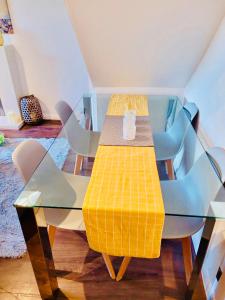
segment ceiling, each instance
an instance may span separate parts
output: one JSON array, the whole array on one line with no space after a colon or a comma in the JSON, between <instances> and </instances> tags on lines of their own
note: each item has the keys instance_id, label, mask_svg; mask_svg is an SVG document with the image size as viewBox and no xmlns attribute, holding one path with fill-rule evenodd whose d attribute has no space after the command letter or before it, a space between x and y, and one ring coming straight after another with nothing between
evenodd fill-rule
<instances>
[{"instance_id":1,"label":"ceiling","mask_svg":"<svg viewBox=\"0 0 225 300\"><path fill-rule=\"evenodd\" d=\"M81 49L93 83L95 87L169 87L184 88L207 48L215 32L225 13L225 0L140 0L66 0L67 8L79 41Z\"/></svg>"}]
</instances>

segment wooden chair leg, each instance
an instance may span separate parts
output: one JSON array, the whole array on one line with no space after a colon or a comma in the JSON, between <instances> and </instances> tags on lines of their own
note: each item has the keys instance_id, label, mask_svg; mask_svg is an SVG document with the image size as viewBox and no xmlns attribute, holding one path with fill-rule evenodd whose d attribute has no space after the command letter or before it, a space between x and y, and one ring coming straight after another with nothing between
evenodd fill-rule
<instances>
[{"instance_id":1,"label":"wooden chair leg","mask_svg":"<svg viewBox=\"0 0 225 300\"><path fill-rule=\"evenodd\" d=\"M173 166L173 161L171 160L167 160L166 163L167 170L169 179L172 180L176 179L175 178Z\"/></svg>"},{"instance_id":2,"label":"wooden chair leg","mask_svg":"<svg viewBox=\"0 0 225 300\"><path fill-rule=\"evenodd\" d=\"M116 278L114 269L110 258L108 254L102 253L103 258L106 265L108 271L111 278L114 279Z\"/></svg>"},{"instance_id":3,"label":"wooden chair leg","mask_svg":"<svg viewBox=\"0 0 225 300\"><path fill-rule=\"evenodd\" d=\"M54 241L55 239L56 227L51 225L48 225L48 231L49 239L51 247L53 247Z\"/></svg>"},{"instance_id":4,"label":"wooden chair leg","mask_svg":"<svg viewBox=\"0 0 225 300\"><path fill-rule=\"evenodd\" d=\"M191 237L187 237L182 239L182 245L183 255L184 265L186 280L186 281L188 285L191 275L191 274L193 267L192 257L191 242Z\"/></svg>"},{"instance_id":5,"label":"wooden chair leg","mask_svg":"<svg viewBox=\"0 0 225 300\"><path fill-rule=\"evenodd\" d=\"M116 279L116 281L120 281L123 277L123 275L124 275L129 264L131 259L131 257L124 257L124 258L121 265L118 273Z\"/></svg>"},{"instance_id":6,"label":"wooden chair leg","mask_svg":"<svg viewBox=\"0 0 225 300\"><path fill-rule=\"evenodd\" d=\"M74 174L76 175L80 174L81 169L83 160L83 156L78 154L77 153L76 160L74 170Z\"/></svg>"}]
</instances>

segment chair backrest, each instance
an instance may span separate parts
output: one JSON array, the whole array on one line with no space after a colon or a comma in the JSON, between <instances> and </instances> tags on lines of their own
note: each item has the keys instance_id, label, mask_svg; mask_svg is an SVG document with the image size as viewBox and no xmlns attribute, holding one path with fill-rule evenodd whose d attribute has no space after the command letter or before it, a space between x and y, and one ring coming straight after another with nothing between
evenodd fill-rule
<instances>
[{"instance_id":1,"label":"chair backrest","mask_svg":"<svg viewBox=\"0 0 225 300\"><path fill-rule=\"evenodd\" d=\"M187 174L194 164L197 161L201 154L205 152L204 148L203 148L193 127L189 126L185 135L181 150L179 153L176 157L174 165L175 170L177 179L179 179L183 177Z\"/></svg>"},{"instance_id":2,"label":"chair backrest","mask_svg":"<svg viewBox=\"0 0 225 300\"><path fill-rule=\"evenodd\" d=\"M199 110L195 103L191 102L187 102L183 107L183 108L185 111L190 121L192 122L196 115L198 114Z\"/></svg>"},{"instance_id":3,"label":"chair backrest","mask_svg":"<svg viewBox=\"0 0 225 300\"><path fill-rule=\"evenodd\" d=\"M30 179L32 175L35 171L39 164L47 153L47 150L40 144L33 140L28 140L30 141L25 141L19 144L12 154L12 158L13 162L23 179L26 184Z\"/></svg>"},{"instance_id":4,"label":"chair backrest","mask_svg":"<svg viewBox=\"0 0 225 300\"><path fill-rule=\"evenodd\" d=\"M183 143L187 130L191 123L190 122L185 113L183 109L181 109L178 114L174 121L173 125L171 126L167 132L174 141L177 146L177 153L178 153L183 144Z\"/></svg>"},{"instance_id":5,"label":"chair backrest","mask_svg":"<svg viewBox=\"0 0 225 300\"><path fill-rule=\"evenodd\" d=\"M63 125L65 125L68 120L72 114L73 112L72 108L69 106L67 102L63 101L59 101L56 105L55 107L58 114Z\"/></svg>"},{"instance_id":6,"label":"chair backrest","mask_svg":"<svg viewBox=\"0 0 225 300\"><path fill-rule=\"evenodd\" d=\"M183 108L192 125L195 130L196 131L197 131L199 118L199 110L195 103L191 102L187 102L184 106Z\"/></svg>"},{"instance_id":7,"label":"chair backrest","mask_svg":"<svg viewBox=\"0 0 225 300\"><path fill-rule=\"evenodd\" d=\"M166 119L166 123L165 127L166 131L171 127L174 121L176 113L178 100L178 97L170 97L168 103L167 114Z\"/></svg>"},{"instance_id":8,"label":"chair backrest","mask_svg":"<svg viewBox=\"0 0 225 300\"><path fill-rule=\"evenodd\" d=\"M57 206L64 200L65 201L64 205L72 205L76 199L75 192L68 182L64 176L62 171L57 168L53 160L44 147L35 140L30 140L20 143L19 145L14 151L12 155L12 159L15 165L22 177L26 185L25 190L30 191L37 191L41 192L41 198L44 206L48 206L52 207Z\"/></svg>"},{"instance_id":9,"label":"chair backrest","mask_svg":"<svg viewBox=\"0 0 225 300\"><path fill-rule=\"evenodd\" d=\"M63 128L71 147L72 147L75 152L82 155L87 155L88 153L89 146L90 140L90 132L82 128L79 123L73 111L69 105L65 101L61 101L57 103L55 107L57 112L64 127Z\"/></svg>"},{"instance_id":10,"label":"chair backrest","mask_svg":"<svg viewBox=\"0 0 225 300\"><path fill-rule=\"evenodd\" d=\"M177 153L180 151L184 142L185 136L189 127L191 126L191 122L190 122L195 116L197 112L193 110L191 114L190 112L191 118L188 118L187 113L187 109L182 109L178 112L177 116L174 121L172 126L167 130L167 132L171 137L174 141L177 147Z\"/></svg>"},{"instance_id":11,"label":"chair backrest","mask_svg":"<svg viewBox=\"0 0 225 300\"><path fill-rule=\"evenodd\" d=\"M209 207L209 203L217 199L217 195L221 192L221 189L224 190L223 185L221 181L223 177L220 176L220 167L218 163L214 165L214 161L221 161L219 157L221 154L211 148L212 155L209 161L209 156L204 152L196 162L188 173L183 179L188 193L192 194L193 193L197 194L199 201L201 201L201 208L206 214ZM223 154L223 159L224 157L223 166L225 162L225 152L222 148Z\"/></svg>"}]
</instances>

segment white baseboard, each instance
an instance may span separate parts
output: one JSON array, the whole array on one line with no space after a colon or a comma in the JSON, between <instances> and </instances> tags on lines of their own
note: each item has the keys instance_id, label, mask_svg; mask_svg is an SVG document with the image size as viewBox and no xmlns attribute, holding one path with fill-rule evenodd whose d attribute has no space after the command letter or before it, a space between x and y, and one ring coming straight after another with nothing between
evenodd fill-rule
<instances>
[{"instance_id":1,"label":"white baseboard","mask_svg":"<svg viewBox=\"0 0 225 300\"><path fill-rule=\"evenodd\" d=\"M24 125L24 121L21 120L19 123L12 122L8 117L4 116L0 116L0 130L18 130Z\"/></svg>"},{"instance_id":2,"label":"white baseboard","mask_svg":"<svg viewBox=\"0 0 225 300\"><path fill-rule=\"evenodd\" d=\"M48 120L60 120L59 116L56 114L47 114L43 113L43 119Z\"/></svg>"},{"instance_id":3,"label":"white baseboard","mask_svg":"<svg viewBox=\"0 0 225 300\"><path fill-rule=\"evenodd\" d=\"M172 95L183 97L184 92L184 88L177 88L159 87L95 87L95 90L96 94L109 94L118 93L135 94L154 95L169 95L174 96Z\"/></svg>"}]
</instances>

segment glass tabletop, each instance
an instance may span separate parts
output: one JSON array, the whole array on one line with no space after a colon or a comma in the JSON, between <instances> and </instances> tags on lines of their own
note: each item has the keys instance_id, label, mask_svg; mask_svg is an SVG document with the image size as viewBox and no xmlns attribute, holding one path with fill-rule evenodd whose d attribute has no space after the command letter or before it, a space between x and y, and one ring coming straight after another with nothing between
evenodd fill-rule
<instances>
[{"instance_id":1,"label":"glass tabletop","mask_svg":"<svg viewBox=\"0 0 225 300\"><path fill-rule=\"evenodd\" d=\"M190 117L183 107L179 98L175 96L147 96L150 123L152 131L161 187L166 215L207 218L217 218L225 219L225 191L217 169L204 148L190 121ZM74 148L78 154L86 153L86 156L94 157L94 147L98 147L97 142L102 128L111 96L110 94L87 94L78 101L73 109L66 111L62 129L42 156L37 167L24 187L14 205L18 207L33 208L37 207L81 210L86 189L90 178L86 176L76 176L71 172L64 172L68 167L72 170L76 156ZM164 161L172 159L177 180L168 180ZM80 175L91 175L90 169L88 174ZM82 131L78 130L83 127Z\"/></svg>"}]
</instances>

